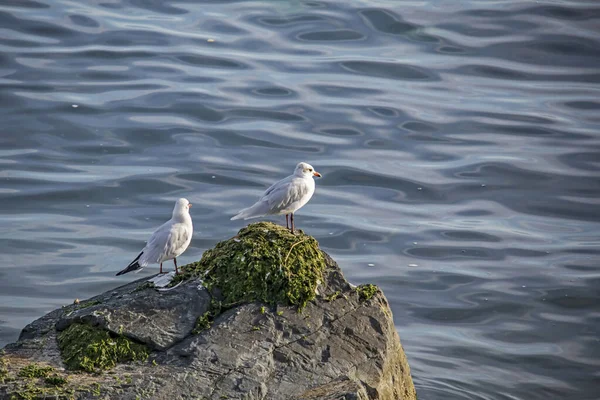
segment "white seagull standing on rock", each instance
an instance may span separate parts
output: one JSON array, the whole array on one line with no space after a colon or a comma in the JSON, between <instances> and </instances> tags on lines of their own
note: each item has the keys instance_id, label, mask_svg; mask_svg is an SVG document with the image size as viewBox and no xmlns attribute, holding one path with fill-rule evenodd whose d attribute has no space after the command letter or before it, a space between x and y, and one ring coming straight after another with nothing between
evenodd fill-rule
<instances>
[{"instance_id":1,"label":"white seagull standing on rock","mask_svg":"<svg viewBox=\"0 0 600 400\"><path fill-rule=\"evenodd\" d=\"M191 241L193 230L192 220L189 211L192 205L186 198L180 198L177 201L173 210L172 218L155 231L140 254L124 269L116 274L118 276L132 271L141 269L151 263L160 263L160 273L163 274L162 262L173 259L175 267L176 274L179 274L176 258L184 252L188 247Z\"/></svg>"},{"instance_id":2,"label":"white seagull standing on rock","mask_svg":"<svg viewBox=\"0 0 600 400\"><path fill-rule=\"evenodd\" d=\"M231 220L242 219L249 219L269 215L286 215L286 226L289 230L288 216L290 217L291 227L291 232L294 233L294 213L308 202L314 194L315 188L314 176L322 177L310 164L301 161L296 167L293 174L277 182L267 189L258 202L248 208L242 209L238 214L231 218Z\"/></svg>"}]
</instances>

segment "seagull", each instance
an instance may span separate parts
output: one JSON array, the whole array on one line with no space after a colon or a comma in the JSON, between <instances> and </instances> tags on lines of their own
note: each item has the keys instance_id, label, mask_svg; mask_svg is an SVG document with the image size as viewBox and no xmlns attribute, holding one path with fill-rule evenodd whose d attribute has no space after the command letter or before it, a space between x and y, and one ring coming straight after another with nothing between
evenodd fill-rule
<instances>
[{"instance_id":1,"label":"seagull","mask_svg":"<svg viewBox=\"0 0 600 400\"><path fill-rule=\"evenodd\" d=\"M314 194L315 188L314 176L321 177L322 175L318 172L309 164L304 162L299 162L296 167L293 174L277 182L267 189L259 200L251 207L240 210L238 214L232 217L231 220L256 218L266 215L280 215L285 214L286 218L286 226L293 234L294 230L294 213L308 202Z\"/></svg>"},{"instance_id":2,"label":"seagull","mask_svg":"<svg viewBox=\"0 0 600 400\"><path fill-rule=\"evenodd\" d=\"M160 263L160 273L163 274L162 262L173 259L175 267L176 274L179 274L176 258L182 254L188 247L191 241L193 230L192 220L189 211L192 205L186 198L181 198L176 201L172 214L172 218L157 229L153 234L142 251L126 268L116 274L118 276L132 271L141 269L151 263Z\"/></svg>"}]
</instances>

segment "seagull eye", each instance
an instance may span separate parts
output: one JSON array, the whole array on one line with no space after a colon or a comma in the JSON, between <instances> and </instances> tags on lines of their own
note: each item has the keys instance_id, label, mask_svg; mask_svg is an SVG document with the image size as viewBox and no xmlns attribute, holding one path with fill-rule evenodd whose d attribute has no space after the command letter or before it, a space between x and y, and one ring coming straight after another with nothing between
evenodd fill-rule
<instances>
[{"instance_id":1,"label":"seagull eye","mask_svg":"<svg viewBox=\"0 0 600 400\"><path fill-rule=\"evenodd\" d=\"M312 169L307 170L310 172L311 172L314 170Z\"/></svg>"}]
</instances>

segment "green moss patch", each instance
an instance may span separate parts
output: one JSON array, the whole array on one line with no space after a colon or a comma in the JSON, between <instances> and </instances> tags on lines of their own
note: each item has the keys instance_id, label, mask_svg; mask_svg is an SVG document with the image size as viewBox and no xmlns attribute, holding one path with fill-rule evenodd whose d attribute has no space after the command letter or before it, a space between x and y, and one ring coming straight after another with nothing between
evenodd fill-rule
<instances>
[{"instance_id":1,"label":"green moss patch","mask_svg":"<svg viewBox=\"0 0 600 400\"><path fill-rule=\"evenodd\" d=\"M215 318L222 312L223 308L222 302L212 299L208 310L202 315L197 318L195 326L191 334L198 334L206 330L210 329Z\"/></svg>"},{"instance_id":2,"label":"green moss patch","mask_svg":"<svg viewBox=\"0 0 600 400\"><path fill-rule=\"evenodd\" d=\"M193 334L197 334L201 332L210 328L212 324L211 315L210 317L210 312L207 311L207 312L197 318L195 326L192 332Z\"/></svg>"},{"instance_id":3,"label":"green moss patch","mask_svg":"<svg viewBox=\"0 0 600 400\"><path fill-rule=\"evenodd\" d=\"M338 298L341 294L341 293L339 290L335 292L330 294L331 295L326 296L325 299L327 302L331 302Z\"/></svg>"},{"instance_id":4,"label":"green moss patch","mask_svg":"<svg viewBox=\"0 0 600 400\"><path fill-rule=\"evenodd\" d=\"M4 383L7 378L9 373L8 368L8 363L3 356L3 353L1 353L0 358L0 384Z\"/></svg>"},{"instance_id":5,"label":"green moss patch","mask_svg":"<svg viewBox=\"0 0 600 400\"><path fill-rule=\"evenodd\" d=\"M63 386L68 383L67 377L59 376L61 375L53 374L55 375L48 376L44 378L45 383L52 386Z\"/></svg>"},{"instance_id":6,"label":"green moss patch","mask_svg":"<svg viewBox=\"0 0 600 400\"><path fill-rule=\"evenodd\" d=\"M370 284L365 284L359 286L355 289L359 295L360 299L364 301L369 300L379 291L379 289L376 285Z\"/></svg>"},{"instance_id":7,"label":"green moss patch","mask_svg":"<svg viewBox=\"0 0 600 400\"><path fill-rule=\"evenodd\" d=\"M108 331L92 327L86 324L72 324L58 335L58 341L64 363L69 369L96 372L113 368L118 363L133 361L144 361L148 358L149 352L148 348L144 345L136 343L121 335L111 335Z\"/></svg>"},{"instance_id":8,"label":"green moss patch","mask_svg":"<svg viewBox=\"0 0 600 400\"><path fill-rule=\"evenodd\" d=\"M148 289L155 289L156 287L156 285L152 282L147 281L137 286L134 292L136 292Z\"/></svg>"},{"instance_id":9,"label":"green moss patch","mask_svg":"<svg viewBox=\"0 0 600 400\"><path fill-rule=\"evenodd\" d=\"M294 305L301 309L310 301L315 298L317 285L322 281L326 263L317 241L312 237L298 231L294 234L284 227L268 222L259 222L241 229L236 237L221 242L212 249L206 251L199 262L186 265L183 269L184 273L176 281L202 276L204 286L209 290L217 288L222 292L224 308L247 302L258 301L273 305L277 304Z\"/></svg>"},{"instance_id":10,"label":"green moss patch","mask_svg":"<svg viewBox=\"0 0 600 400\"><path fill-rule=\"evenodd\" d=\"M87 398L93 384L102 378L98 375L82 374L74 374L70 375L44 363L31 363L29 359L7 355L3 355L0 350L0 366L4 365L5 379L0 381L0 397L13 400L30 400L45 399L68 400L83 397Z\"/></svg>"},{"instance_id":11,"label":"green moss patch","mask_svg":"<svg viewBox=\"0 0 600 400\"><path fill-rule=\"evenodd\" d=\"M18 375L19 377L34 378L44 378L54 371L54 368L47 366L41 366L37 364L33 363L24 367L19 371Z\"/></svg>"},{"instance_id":12,"label":"green moss patch","mask_svg":"<svg viewBox=\"0 0 600 400\"><path fill-rule=\"evenodd\" d=\"M75 308L77 309L77 310L86 308L91 307L95 305L101 304L101 302L96 300L92 301L86 301L78 303Z\"/></svg>"}]
</instances>

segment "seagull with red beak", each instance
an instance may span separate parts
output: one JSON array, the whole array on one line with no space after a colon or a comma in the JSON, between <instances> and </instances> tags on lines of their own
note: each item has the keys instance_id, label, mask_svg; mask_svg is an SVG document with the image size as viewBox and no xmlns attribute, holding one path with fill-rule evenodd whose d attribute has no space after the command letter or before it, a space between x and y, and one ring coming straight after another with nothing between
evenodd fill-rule
<instances>
[{"instance_id":1,"label":"seagull with red beak","mask_svg":"<svg viewBox=\"0 0 600 400\"><path fill-rule=\"evenodd\" d=\"M321 177L321 174L314 169L310 164L301 161L296 167L293 174L277 182L267 189L259 200L255 204L248 208L243 209L230 220L255 218L267 215L286 215L286 227L294 233L294 213L308 202L314 194L315 188L315 183L313 177Z\"/></svg>"}]
</instances>

